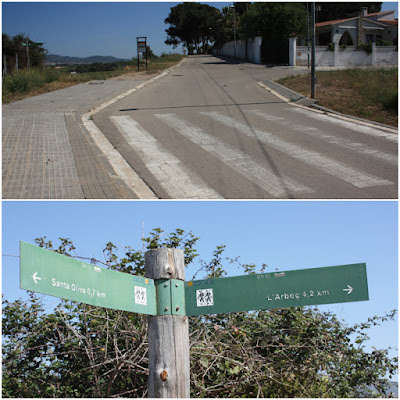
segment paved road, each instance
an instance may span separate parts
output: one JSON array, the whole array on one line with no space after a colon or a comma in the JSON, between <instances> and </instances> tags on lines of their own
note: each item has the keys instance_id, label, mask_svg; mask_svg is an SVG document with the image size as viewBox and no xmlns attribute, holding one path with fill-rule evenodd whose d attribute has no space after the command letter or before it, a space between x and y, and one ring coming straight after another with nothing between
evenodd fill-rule
<instances>
[{"instance_id":1,"label":"paved road","mask_svg":"<svg viewBox=\"0 0 400 400\"><path fill-rule=\"evenodd\" d=\"M139 176L159 198L233 198L333 198L397 198L397 132L345 120L291 105L271 93L257 83L266 79L268 71L265 67L243 64L229 64L221 59L209 57L189 57L185 63L168 75L108 106L93 116L93 121ZM287 74L282 68L278 73Z\"/></svg>"}]
</instances>

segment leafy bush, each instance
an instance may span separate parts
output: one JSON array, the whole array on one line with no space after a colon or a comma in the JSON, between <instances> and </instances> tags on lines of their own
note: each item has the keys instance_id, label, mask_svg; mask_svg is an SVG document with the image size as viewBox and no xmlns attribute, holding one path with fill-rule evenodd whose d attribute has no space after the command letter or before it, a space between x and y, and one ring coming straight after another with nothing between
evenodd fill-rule
<instances>
[{"instance_id":1,"label":"leafy bush","mask_svg":"<svg viewBox=\"0 0 400 400\"><path fill-rule=\"evenodd\" d=\"M396 112L397 114L398 108L398 89L396 88L394 89L393 89L391 93L388 94L386 99L383 102L384 108L388 110L389 111Z\"/></svg>"},{"instance_id":2,"label":"leafy bush","mask_svg":"<svg viewBox=\"0 0 400 400\"><path fill-rule=\"evenodd\" d=\"M341 397L361 397L384 396L397 370L397 358L391 358L387 349L367 350L368 332L374 326L394 318L395 311L382 317L373 316L364 323L346 326L331 313L319 311L316 307L293 307L293 308L190 317L190 329L191 397ZM145 397L148 374L148 330L147 319L144 315L92 306L64 300L52 311L46 313L41 298L31 291L29 301L3 301L2 336L3 366L2 397ZM144 253L129 246L119 249L109 241L103 250L105 262L90 259L91 263L101 263L105 268L136 275L144 275ZM180 229L167 235L157 227L142 241L148 250L164 247L184 249L185 265L190 265L198 256L196 248L199 238ZM254 264L242 264L238 257L233 259L224 256L225 246L219 245L208 261L199 261L204 279L224 277L226 265L233 263L242 268L246 274L264 272L265 264L259 270ZM62 239L59 246L44 238L35 239L39 246L59 253L76 257L75 247L69 239Z\"/></svg>"},{"instance_id":3,"label":"leafy bush","mask_svg":"<svg viewBox=\"0 0 400 400\"><path fill-rule=\"evenodd\" d=\"M357 51L358 50L365 51L368 55L371 54L372 54L372 44L370 43L363 43L356 46Z\"/></svg>"},{"instance_id":4,"label":"leafy bush","mask_svg":"<svg viewBox=\"0 0 400 400\"><path fill-rule=\"evenodd\" d=\"M48 83L55 81L59 79L60 73L56 70L52 68L33 68L29 70L21 70L18 72L13 74L7 75L3 78L3 97L9 94L18 93L25 93L33 89L41 87Z\"/></svg>"},{"instance_id":5,"label":"leafy bush","mask_svg":"<svg viewBox=\"0 0 400 400\"><path fill-rule=\"evenodd\" d=\"M332 43L328 43L327 47L328 51L329 51L333 52L335 49L335 44L331 42Z\"/></svg>"}]
</instances>

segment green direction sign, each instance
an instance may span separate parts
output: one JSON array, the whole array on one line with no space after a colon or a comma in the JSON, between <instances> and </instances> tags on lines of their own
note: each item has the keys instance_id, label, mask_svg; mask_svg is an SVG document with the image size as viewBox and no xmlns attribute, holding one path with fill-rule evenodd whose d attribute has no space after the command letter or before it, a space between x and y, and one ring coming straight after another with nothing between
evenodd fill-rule
<instances>
[{"instance_id":1,"label":"green direction sign","mask_svg":"<svg viewBox=\"0 0 400 400\"><path fill-rule=\"evenodd\" d=\"M95 266L21 241L20 256L21 280L21 288L34 291L53 296L101 307L153 315L157 315L155 283L152 279L132 275Z\"/></svg>"},{"instance_id":2,"label":"green direction sign","mask_svg":"<svg viewBox=\"0 0 400 400\"><path fill-rule=\"evenodd\" d=\"M365 263L348 265L290 271L255 275L251 275L185 282L185 293L186 315L199 315L245 311L284 308L311 305L317 305L368 300L368 289Z\"/></svg>"},{"instance_id":3,"label":"green direction sign","mask_svg":"<svg viewBox=\"0 0 400 400\"><path fill-rule=\"evenodd\" d=\"M21 288L75 301L108 308L153 315L173 314L178 315L199 315L292 307L361 301L368 300L368 289L365 263L273 273L259 274L185 282L174 280L154 280L98 267L21 241Z\"/></svg>"}]
</instances>

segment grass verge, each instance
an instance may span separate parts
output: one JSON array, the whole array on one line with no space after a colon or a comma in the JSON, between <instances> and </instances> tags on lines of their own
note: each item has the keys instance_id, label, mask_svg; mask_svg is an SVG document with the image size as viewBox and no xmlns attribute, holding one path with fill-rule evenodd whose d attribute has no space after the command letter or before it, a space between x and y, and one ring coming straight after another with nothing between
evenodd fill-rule
<instances>
[{"instance_id":1,"label":"grass verge","mask_svg":"<svg viewBox=\"0 0 400 400\"><path fill-rule=\"evenodd\" d=\"M60 89L93 80L105 80L128 74L133 78L137 75L150 74L157 73L170 67L178 63L184 57L179 55L169 55L162 57L158 57L154 60L148 60L148 70L145 72L145 63L140 63L140 72L137 72L137 66L136 62L119 66L111 70L105 71L100 71L84 72L71 74L72 67L56 69L53 67L37 68L33 68L29 70L21 70L17 73L10 74L3 77L2 88L2 100L3 104Z\"/></svg>"},{"instance_id":2,"label":"grass verge","mask_svg":"<svg viewBox=\"0 0 400 400\"><path fill-rule=\"evenodd\" d=\"M393 126L398 126L398 68L391 69L350 69L334 71L317 71L317 78L316 97L319 105L339 112L357 117L374 121ZM306 75L287 77L276 82L295 91L307 97L311 97L310 74Z\"/></svg>"}]
</instances>

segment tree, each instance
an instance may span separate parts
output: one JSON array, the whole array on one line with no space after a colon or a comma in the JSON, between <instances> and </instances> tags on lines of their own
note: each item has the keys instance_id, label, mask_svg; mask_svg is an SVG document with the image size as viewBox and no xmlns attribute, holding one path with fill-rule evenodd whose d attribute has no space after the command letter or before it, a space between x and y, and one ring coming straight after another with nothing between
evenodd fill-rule
<instances>
[{"instance_id":1,"label":"tree","mask_svg":"<svg viewBox=\"0 0 400 400\"><path fill-rule=\"evenodd\" d=\"M157 59L157 57L153 52L150 47L151 46L146 46L146 53L148 60L153 60Z\"/></svg>"},{"instance_id":2,"label":"tree","mask_svg":"<svg viewBox=\"0 0 400 400\"><path fill-rule=\"evenodd\" d=\"M269 41L277 40L282 41L286 41L293 35L297 35L306 32L307 22L306 9L302 3L289 3L285 2L261 3L255 2L248 9L248 20L249 32L251 36L255 36L260 35L264 38Z\"/></svg>"},{"instance_id":3,"label":"tree","mask_svg":"<svg viewBox=\"0 0 400 400\"><path fill-rule=\"evenodd\" d=\"M165 30L168 35L165 43L175 47L182 43L188 50L188 54L193 54L194 50L198 52L207 52L209 41L215 41L218 26L218 22L221 17L219 10L206 4L194 3L183 3L171 8L169 15L164 21L171 26Z\"/></svg>"},{"instance_id":4,"label":"tree","mask_svg":"<svg viewBox=\"0 0 400 400\"><path fill-rule=\"evenodd\" d=\"M376 394L384 395L391 376L397 371L397 359L388 357L388 350L366 351L367 332L370 327L394 317L394 312L382 317L372 317L365 323L347 326L342 323L331 313L324 313L311 306L276 310L236 313L194 317L190 317L191 397L372 397L371 387L376 387ZM3 397L145 397L148 370L147 345L147 318L143 315L95 307L64 300L51 312L46 312L39 296L30 291L28 301L3 302ZM128 246L121 250L109 241L103 250L105 262L88 259L92 262L124 273L144 275L144 253ZM163 247L184 248L186 266L199 259L196 247L199 238L180 229L168 234L156 228L143 242L148 249ZM203 274L205 278L218 278L225 275L225 265L232 263L250 274L258 272L255 265L242 263L239 258L232 259L224 256L225 246L219 245L208 261L198 261L200 267L196 275ZM45 238L35 240L39 246L70 256L77 257L73 243L68 239L61 239L57 246ZM269 267L262 265L260 272Z\"/></svg>"},{"instance_id":5,"label":"tree","mask_svg":"<svg viewBox=\"0 0 400 400\"><path fill-rule=\"evenodd\" d=\"M318 9L317 16L317 22L320 22L333 20L349 18L359 16L362 8L367 7L369 13L373 13L381 11L382 2L323 2L319 3L316 3L316 8Z\"/></svg>"},{"instance_id":6,"label":"tree","mask_svg":"<svg viewBox=\"0 0 400 400\"><path fill-rule=\"evenodd\" d=\"M2 36L2 47L3 55L6 55L7 61L7 69L10 71L15 68L16 62L16 53L18 57L18 68L21 69L26 68L27 64L27 53L26 46L23 46L22 43L29 43L29 62L31 67L42 67L44 64L44 58L47 51L42 45L39 45L32 41L27 36L23 34L19 34L13 37L3 33Z\"/></svg>"}]
</instances>

